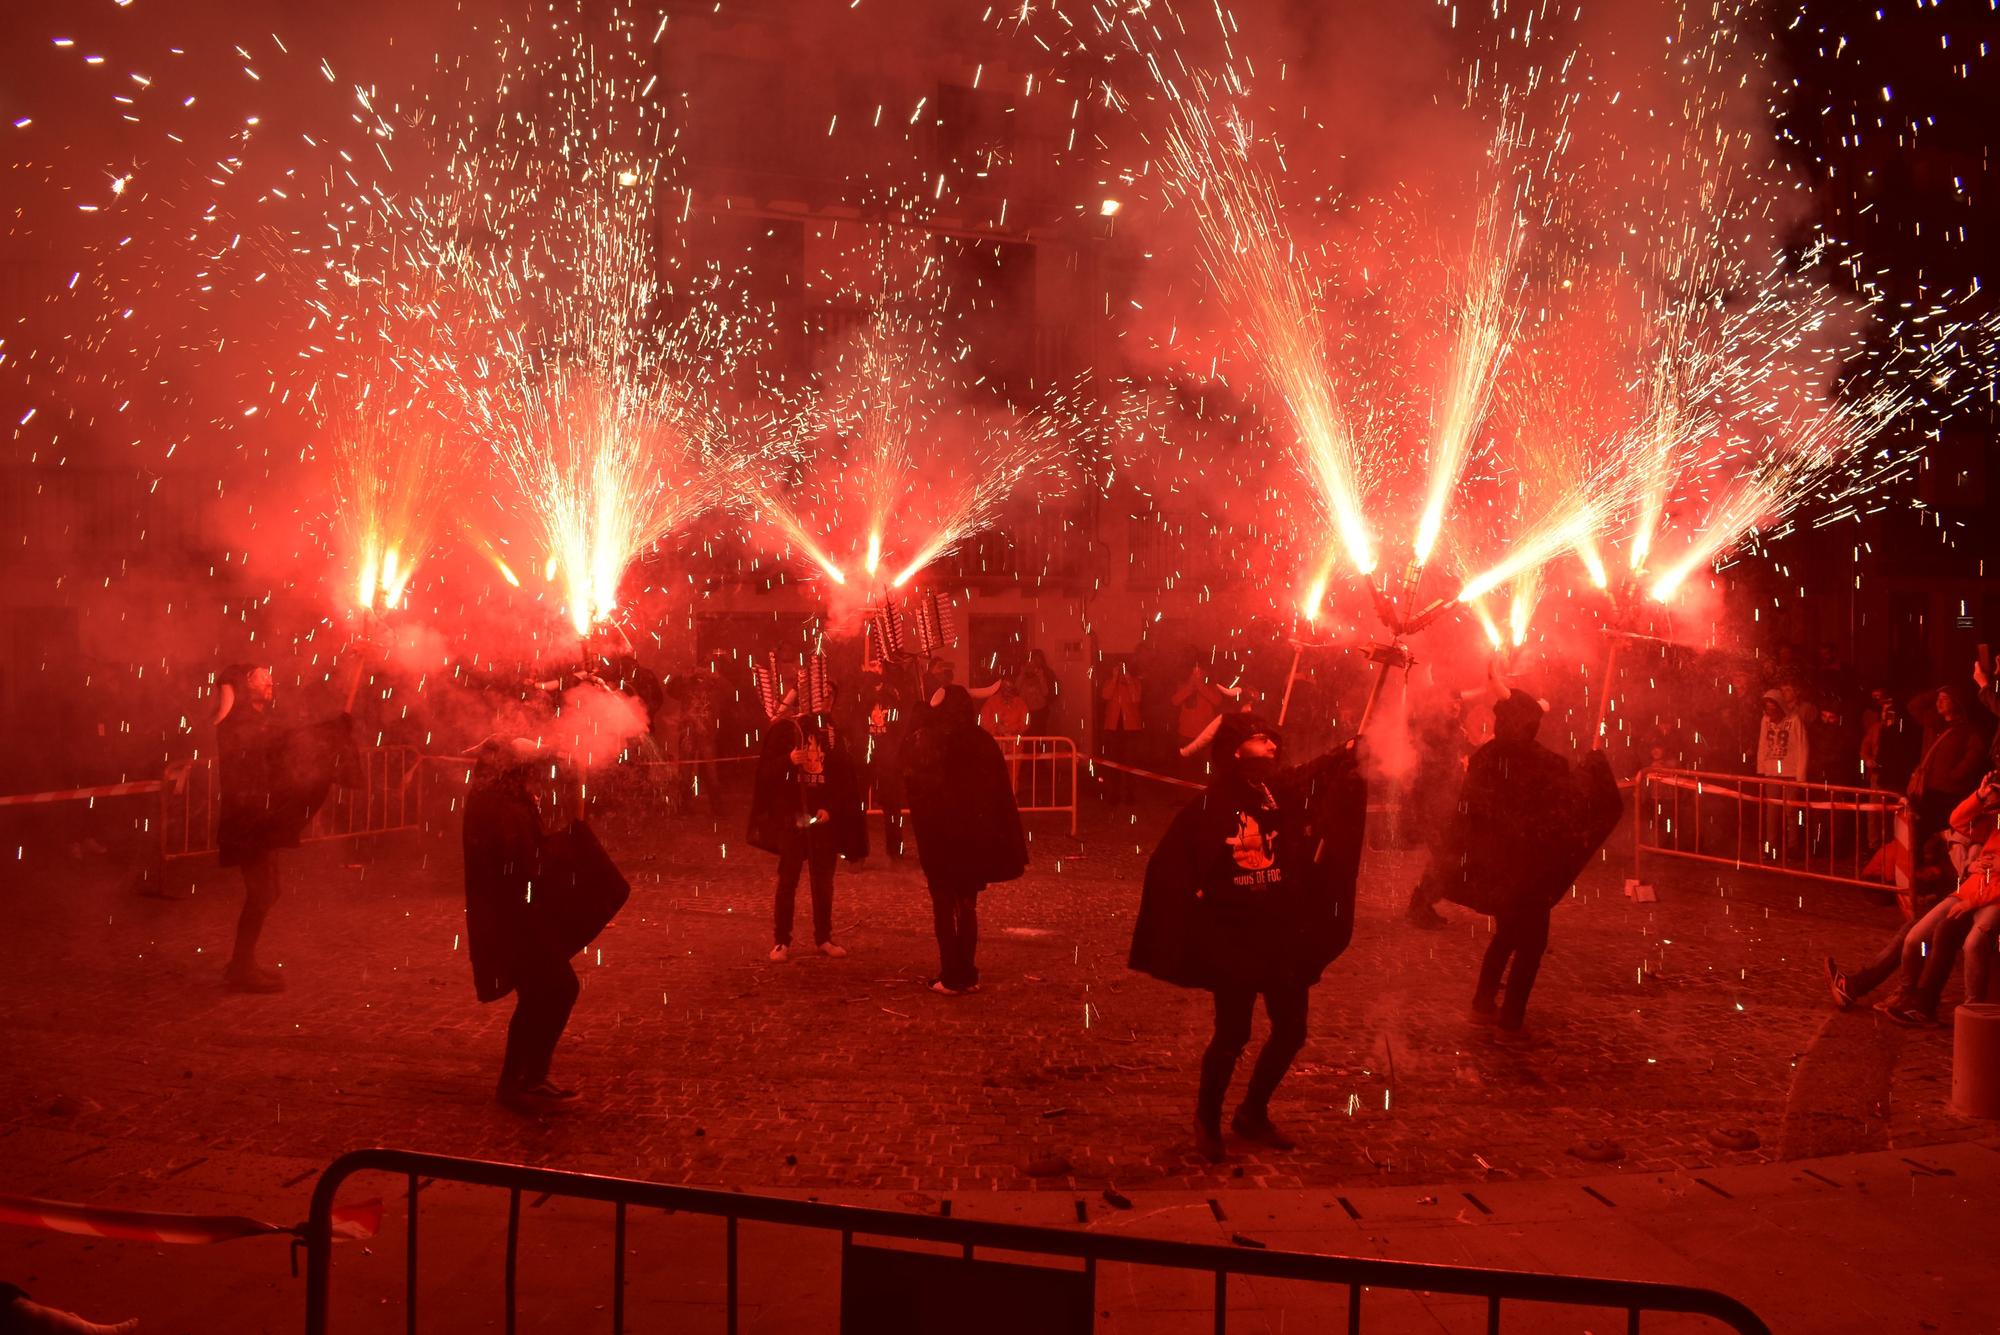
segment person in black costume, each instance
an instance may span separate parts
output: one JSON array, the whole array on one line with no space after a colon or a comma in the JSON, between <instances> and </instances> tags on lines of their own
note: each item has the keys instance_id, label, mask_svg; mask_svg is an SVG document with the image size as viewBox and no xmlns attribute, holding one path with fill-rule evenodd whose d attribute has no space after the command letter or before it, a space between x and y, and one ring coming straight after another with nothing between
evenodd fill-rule
<instances>
[{"instance_id":1,"label":"person in black costume","mask_svg":"<svg viewBox=\"0 0 2000 1335\"><path fill-rule=\"evenodd\" d=\"M1470 756L1453 820L1434 843L1425 875L1438 895L1494 917L1494 934L1482 962L1470 1008L1473 1020L1518 1032L1548 941L1550 914L1620 818L1621 804L1607 757L1595 748L1576 766L1535 740L1544 710L1536 698L1514 689L1495 704L1495 735Z\"/></svg>"},{"instance_id":2,"label":"person in black costume","mask_svg":"<svg viewBox=\"0 0 2000 1335\"><path fill-rule=\"evenodd\" d=\"M275 851L299 846L304 829L326 799L343 764L353 764L352 719L348 713L302 729L283 726L274 712L275 689L268 669L240 663L224 670L219 684L216 723L219 791L217 841L220 864L241 869L246 892L223 982L233 992L274 993L284 989L282 976L258 964L257 949L264 926L282 890Z\"/></svg>"},{"instance_id":3,"label":"person in black costume","mask_svg":"<svg viewBox=\"0 0 2000 1335\"><path fill-rule=\"evenodd\" d=\"M855 766L835 727L820 718L780 714L767 729L751 804L747 838L752 846L779 856L774 908L774 944L768 957L775 963L788 960L796 906L796 892L802 869L809 877L815 940L819 952L833 958L845 957L849 951L831 940L834 870L841 856L858 863L867 857L868 847L864 807Z\"/></svg>"},{"instance_id":4,"label":"person in black costume","mask_svg":"<svg viewBox=\"0 0 2000 1335\"><path fill-rule=\"evenodd\" d=\"M530 742L495 740L481 746L463 822L467 942L477 995L485 1003L514 992L518 1001L509 1025L497 1096L501 1103L523 1113L557 1112L576 1098L575 1091L554 1086L549 1079L552 1057L581 990L570 959L593 941L628 898L630 888L580 817L564 831L548 830L534 784L548 779L552 766Z\"/></svg>"},{"instance_id":5,"label":"person in black costume","mask_svg":"<svg viewBox=\"0 0 2000 1335\"><path fill-rule=\"evenodd\" d=\"M1283 1150L1294 1144L1269 1118L1269 1101L1307 1036L1309 990L1352 939L1357 866L1364 841L1367 795L1354 740L1300 766L1279 768L1279 729L1252 713L1230 713L1208 725L1213 755L1208 786L1179 812L1149 861L1130 957L1130 967L1179 986L1208 990L1214 997L1214 1033L1202 1059L1195 1120L1196 1149L1212 1162L1226 1157L1220 1118L1226 1088L1248 1039L1256 1000L1261 995L1272 1027L1230 1126L1238 1136Z\"/></svg>"},{"instance_id":6,"label":"person in black costume","mask_svg":"<svg viewBox=\"0 0 2000 1335\"><path fill-rule=\"evenodd\" d=\"M1007 766L997 741L978 725L976 706L965 688L949 685L939 688L905 746L908 800L921 863L932 903L940 963L938 976L928 986L940 995L957 996L979 990L977 897L991 884L1018 879L1028 864L1028 850Z\"/></svg>"}]
</instances>

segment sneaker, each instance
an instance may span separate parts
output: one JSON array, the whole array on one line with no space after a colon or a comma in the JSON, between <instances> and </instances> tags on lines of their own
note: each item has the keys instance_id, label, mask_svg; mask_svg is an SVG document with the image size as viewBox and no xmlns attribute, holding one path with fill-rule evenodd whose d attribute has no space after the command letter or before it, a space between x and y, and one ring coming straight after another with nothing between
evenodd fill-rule
<instances>
[{"instance_id":1,"label":"sneaker","mask_svg":"<svg viewBox=\"0 0 2000 1335\"><path fill-rule=\"evenodd\" d=\"M274 994L285 990L285 981L277 972L253 965L243 966L232 965L225 971L224 984L226 989L233 992L259 994Z\"/></svg>"},{"instance_id":2,"label":"sneaker","mask_svg":"<svg viewBox=\"0 0 2000 1335\"><path fill-rule=\"evenodd\" d=\"M1933 1017L1904 1001L1900 997L1878 1004L1876 1009L1892 1022L1906 1028L1923 1028L1934 1027L1937 1023Z\"/></svg>"},{"instance_id":3,"label":"sneaker","mask_svg":"<svg viewBox=\"0 0 2000 1335\"><path fill-rule=\"evenodd\" d=\"M1194 1124L1195 1151L1209 1163L1221 1163L1227 1159L1227 1151L1220 1132L1219 1125L1211 1126L1197 1118Z\"/></svg>"},{"instance_id":4,"label":"sneaker","mask_svg":"<svg viewBox=\"0 0 2000 1335\"><path fill-rule=\"evenodd\" d=\"M511 1111L528 1116L537 1116L562 1113L573 1110L575 1106L573 1092L564 1098L564 1091L555 1091L544 1083L533 1086L504 1086L498 1091L497 1099L500 1104Z\"/></svg>"},{"instance_id":5,"label":"sneaker","mask_svg":"<svg viewBox=\"0 0 2000 1335\"><path fill-rule=\"evenodd\" d=\"M1847 975L1839 969L1833 958L1828 957L1823 961L1830 992L1838 1009L1842 1011L1847 1011L1855 1000Z\"/></svg>"},{"instance_id":6,"label":"sneaker","mask_svg":"<svg viewBox=\"0 0 2000 1335\"><path fill-rule=\"evenodd\" d=\"M1471 1004L1468 1011L1468 1019L1475 1024L1485 1026L1493 1026L1499 1024L1499 1015L1497 1007L1494 1002L1475 999Z\"/></svg>"},{"instance_id":7,"label":"sneaker","mask_svg":"<svg viewBox=\"0 0 2000 1335\"><path fill-rule=\"evenodd\" d=\"M1269 1119L1268 1114L1251 1112L1240 1107L1231 1120L1230 1128L1238 1137L1282 1151L1288 1151L1297 1148L1296 1143L1290 1138Z\"/></svg>"},{"instance_id":8,"label":"sneaker","mask_svg":"<svg viewBox=\"0 0 2000 1335\"><path fill-rule=\"evenodd\" d=\"M789 946L785 944L774 944L769 953L768 958L771 962L780 963L788 961L790 954Z\"/></svg>"},{"instance_id":9,"label":"sneaker","mask_svg":"<svg viewBox=\"0 0 2000 1335\"><path fill-rule=\"evenodd\" d=\"M579 1094L576 1090L557 1087L546 1078L522 1089L524 1093L553 1102L565 1102L577 1099Z\"/></svg>"},{"instance_id":10,"label":"sneaker","mask_svg":"<svg viewBox=\"0 0 2000 1335\"><path fill-rule=\"evenodd\" d=\"M850 952L845 948L831 941L819 943L818 947L819 953L830 958L846 958Z\"/></svg>"},{"instance_id":11,"label":"sneaker","mask_svg":"<svg viewBox=\"0 0 2000 1335\"><path fill-rule=\"evenodd\" d=\"M965 995L963 991L947 986L940 978L929 981L928 990L938 995L950 997L957 997Z\"/></svg>"}]
</instances>

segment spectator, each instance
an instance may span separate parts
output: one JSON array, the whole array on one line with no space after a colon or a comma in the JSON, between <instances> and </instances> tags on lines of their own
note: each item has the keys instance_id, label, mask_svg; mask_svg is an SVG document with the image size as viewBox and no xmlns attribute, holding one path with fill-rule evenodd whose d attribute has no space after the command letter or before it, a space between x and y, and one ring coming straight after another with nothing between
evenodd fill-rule
<instances>
[{"instance_id":1,"label":"spectator","mask_svg":"<svg viewBox=\"0 0 2000 1335\"><path fill-rule=\"evenodd\" d=\"M1766 689L1761 700L1762 718L1758 734L1756 769L1758 776L1769 779L1803 780L1809 759L1809 737L1804 720L1796 710L1797 693L1794 688ZM1763 785L1760 803L1763 815L1763 845L1767 857L1797 849L1800 831L1791 811L1799 796L1797 788Z\"/></svg>"},{"instance_id":2,"label":"spectator","mask_svg":"<svg viewBox=\"0 0 2000 1335\"><path fill-rule=\"evenodd\" d=\"M1053 702L1056 694L1056 682L1042 649L1032 648L1025 663L1015 675L1015 682L1026 711L1025 733L1037 736L1047 735L1050 726Z\"/></svg>"},{"instance_id":3,"label":"spectator","mask_svg":"<svg viewBox=\"0 0 2000 1335\"><path fill-rule=\"evenodd\" d=\"M1030 714L1028 704L1013 678L1001 680L998 690L989 696L981 716L982 726L1005 746L1010 747L1027 731Z\"/></svg>"},{"instance_id":4,"label":"spectator","mask_svg":"<svg viewBox=\"0 0 2000 1335\"><path fill-rule=\"evenodd\" d=\"M705 795L712 815L721 815L717 754L723 682L711 669L697 667L685 680L686 687L679 749L694 795L698 797Z\"/></svg>"},{"instance_id":5,"label":"spectator","mask_svg":"<svg viewBox=\"0 0 2000 1335\"><path fill-rule=\"evenodd\" d=\"M1172 696L1171 702L1178 709L1177 724L1180 749L1185 756L1189 749L1219 715L1223 701L1241 693L1230 688L1217 687L1209 681L1200 659L1197 655L1191 661L1188 675ZM1198 772L1203 763L1199 756L1190 756L1191 763Z\"/></svg>"},{"instance_id":6,"label":"spectator","mask_svg":"<svg viewBox=\"0 0 2000 1335\"><path fill-rule=\"evenodd\" d=\"M1909 711L1923 726L1923 749L1906 791L1913 808L1912 846L1922 847L1930 836L1946 829L1952 811L1973 791L1990 758L1990 737L1972 721L1972 704L1962 687L1952 684L1920 694L1910 701Z\"/></svg>"},{"instance_id":7,"label":"spectator","mask_svg":"<svg viewBox=\"0 0 2000 1335\"><path fill-rule=\"evenodd\" d=\"M1843 717L1851 717L1859 704L1859 686L1856 677L1833 642L1824 641L1817 650L1813 676L1816 698L1822 706Z\"/></svg>"},{"instance_id":8,"label":"spectator","mask_svg":"<svg viewBox=\"0 0 2000 1335\"><path fill-rule=\"evenodd\" d=\"M1922 743L1918 729L1889 690L1877 687L1872 693L1859 747L1861 776L1866 786L1897 794L1905 793L1922 752Z\"/></svg>"},{"instance_id":9,"label":"spectator","mask_svg":"<svg viewBox=\"0 0 2000 1335\"><path fill-rule=\"evenodd\" d=\"M34 1302L24 1290L10 1283L0 1282L0 1335L129 1335L139 1329L139 1321L135 1318L112 1324L93 1323L73 1313Z\"/></svg>"},{"instance_id":10,"label":"spectator","mask_svg":"<svg viewBox=\"0 0 2000 1335\"><path fill-rule=\"evenodd\" d=\"M1105 757L1119 765L1137 766L1144 724L1143 715L1144 678L1134 670L1130 656L1119 658L1115 670L1105 679L1099 693L1104 706L1100 737ZM1129 770L1112 768L1105 786L1106 795L1115 805L1131 801L1134 789L1133 777Z\"/></svg>"},{"instance_id":11,"label":"spectator","mask_svg":"<svg viewBox=\"0 0 2000 1335\"><path fill-rule=\"evenodd\" d=\"M1981 655L1974 663L1972 673L1978 693L1979 704L1992 719L2000 719L2000 680L1997 680L1992 657L1986 646L1981 646ZM1993 765L2000 768L2000 726L1993 733L1990 750Z\"/></svg>"},{"instance_id":12,"label":"spectator","mask_svg":"<svg viewBox=\"0 0 2000 1335\"><path fill-rule=\"evenodd\" d=\"M1976 790L1955 807L1950 817L1951 828L1977 848L1955 892L1941 899L1905 932L1899 954L1901 986L1896 996L1877 1007L1894 1022L1911 1028L1935 1025L1942 992L1962 945L1978 954L1977 960L1967 955L1966 999L1975 1000L1985 995L1993 937L2000 924L2000 854L2000 771L1989 772ZM1875 980L1872 976L1850 980L1829 960L1829 975L1835 1000L1843 1009ZM1968 944L1976 927L1981 937L1976 946Z\"/></svg>"}]
</instances>

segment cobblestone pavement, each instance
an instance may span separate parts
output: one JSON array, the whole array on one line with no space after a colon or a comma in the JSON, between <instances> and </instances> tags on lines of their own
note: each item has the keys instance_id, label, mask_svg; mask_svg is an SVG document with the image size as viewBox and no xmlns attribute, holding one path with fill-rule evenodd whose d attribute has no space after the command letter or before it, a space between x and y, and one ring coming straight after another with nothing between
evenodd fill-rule
<instances>
[{"instance_id":1,"label":"cobblestone pavement","mask_svg":"<svg viewBox=\"0 0 2000 1335\"><path fill-rule=\"evenodd\" d=\"M1524 1042L1502 1043L1463 1016L1486 925L1458 910L1448 931L1419 934L1398 916L1418 855L1370 853L1356 942L1314 993L1311 1039L1273 1109L1303 1140L1288 1154L1246 1147L1219 1169L1196 1160L1187 1128L1207 1000L1129 973L1124 961L1145 853L1167 818L1162 806L1087 817L1080 841L1037 817L1031 875L982 900L984 993L944 1000L920 988L936 961L920 874L878 859L838 880L835 933L853 956L768 964L770 859L742 845L738 818L606 822L603 837L635 883L632 904L579 966L585 987L556 1069L586 1092L583 1109L566 1119L522 1120L490 1100L509 1003L477 1005L463 953L457 837L389 836L367 851L333 844L292 854L268 942L291 985L281 997L230 996L217 983L239 889L232 872L200 869L192 899L142 898L110 870L28 861L12 868L0 960L0 1024L9 1037L0 1131L25 1147L53 1131L160 1167L237 1154L313 1162L374 1143L688 1182L748 1187L929 1192L997 1189L1303 1187L1544 1178L1606 1171L1573 1151L1591 1140L1617 1143L1625 1169L1656 1173L1832 1150L1810 1127L1841 1127L1834 1150L1940 1143L1985 1132L1944 1114L1950 1034L1893 1031L1871 1011L1832 1016L1818 962L1872 953L1894 913L1861 891L1797 886L1727 869L1660 866L1658 904L1624 897L1626 832L1558 914ZM15 1159L13 1189L65 1195L65 1166ZM1796 1106L1794 1074L1819 1061L1811 1107Z\"/></svg>"}]
</instances>

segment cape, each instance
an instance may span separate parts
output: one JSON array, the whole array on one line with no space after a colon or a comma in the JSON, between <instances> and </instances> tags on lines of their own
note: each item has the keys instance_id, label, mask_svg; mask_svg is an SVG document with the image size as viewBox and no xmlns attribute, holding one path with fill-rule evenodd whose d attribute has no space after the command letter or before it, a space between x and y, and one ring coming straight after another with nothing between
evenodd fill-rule
<instances>
[{"instance_id":1,"label":"cape","mask_svg":"<svg viewBox=\"0 0 2000 1335\"><path fill-rule=\"evenodd\" d=\"M463 830L468 955L479 1000L494 1001L514 989L516 972L525 959L550 956L566 960L590 945L629 899L629 886L588 825L579 823L557 833L545 832L537 803L520 782L504 779L476 785L467 797Z\"/></svg>"},{"instance_id":2,"label":"cape","mask_svg":"<svg viewBox=\"0 0 2000 1335\"><path fill-rule=\"evenodd\" d=\"M1487 914L1552 908L1570 890L1579 874L1618 823L1624 809L1608 759L1601 750L1588 753L1575 765L1537 742L1489 741L1473 752L1451 821L1435 836L1426 875L1443 897Z\"/></svg>"},{"instance_id":3,"label":"cape","mask_svg":"<svg viewBox=\"0 0 2000 1335\"><path fill-rule=\"evenodd\" d=\"M1130 967L1184 988L1259 990L1316 982L1352 939L1358 866L1365 836L1367 789L1351 742L1304 765L1281 771L1261 789L1230 776L1213 783L1178 813L1148 863L1129 961Z\"/></svg>"},{"instance_id":4,"label":"cape","mask_svg":"<svg viewBox=\"0 0 2000 1335\"><path fill-rule=\"evenodd\" d=\"M932 883L980 886L1019 879L1029 863L1028 849L1008 766L995 739L969 720L932 713L910 734L901 752L905 791L921 867Z\"/></svg>"},{"instance_id":5,"label":"cape","mask_svg":"<svg viewBox=\"0 0 2000 1335\"><path fill-rule=\"evenodd\" d=\"M217 728L220 792L216 841L222 866L236 865L265 851L299 846L303 831L327 799L336 780L351 780L360 767L352 736L352 717L346 714L300 728L283 728L267 713L247 710L233 711Z\"/></svg>"}]
</instances>

